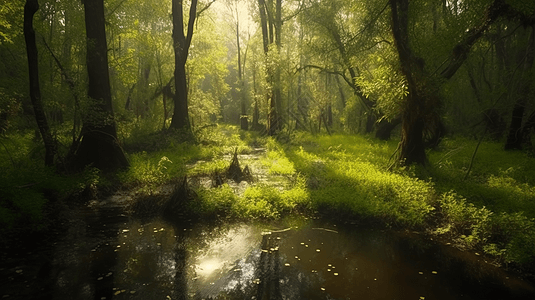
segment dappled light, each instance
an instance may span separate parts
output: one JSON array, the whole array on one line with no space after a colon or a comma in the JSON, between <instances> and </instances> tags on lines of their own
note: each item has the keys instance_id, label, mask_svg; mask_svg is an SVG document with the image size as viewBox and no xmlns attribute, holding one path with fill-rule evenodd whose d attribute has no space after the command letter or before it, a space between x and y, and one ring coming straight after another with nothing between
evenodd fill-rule
<instances>
[{"instance_id":1,"label":"dappled light","mask_svg":"<svg viewBox=\"0 0 535 300\"><path fill-rule=\"evenodd\" d=\"M161 0L139 1L109 0L11 0L0 3L0 276L1 299L279 299L535 299L535 27L535 3L518 0L455 0L433 1L395 0Z\"/></svg>"}]
</instances>

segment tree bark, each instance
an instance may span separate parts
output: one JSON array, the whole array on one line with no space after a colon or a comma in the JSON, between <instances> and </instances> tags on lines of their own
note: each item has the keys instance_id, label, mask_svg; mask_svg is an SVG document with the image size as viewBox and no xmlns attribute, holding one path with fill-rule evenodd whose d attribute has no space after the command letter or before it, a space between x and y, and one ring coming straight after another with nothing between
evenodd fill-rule
<instances>
[{"instance_id":1,"label":"tree bark","mask_svg":"<svg viewBox=\"0 0 535 300\"><path fill-rule=\"evenodd\" d=\"M422 78L423 68L423 64L420 59L413 54L409 44L408 26L409 0L390 0L392 15L392 27L396 48L398 53L401 66L401 70L407 81L408 87L408 94L402 109L401 115L402 121L402 128L400 146L400 160L405 164L410 164L415 163L424 165L427 161L423 139L424 123L422 118L428 109L425 106L421 88L422 84L417 84Z\"/></svg>"},{"instance_id":2,"label":"tree bark","mask_svg":"<svg viewBox=\"0 0 535 300\"><path fill-rule=\"evenodd\" d=\"M23 27L26 45L29 73L30 96L37 124L38 127L45 146L45 166L54 166L54 159L56 152L55 142L51 134L46 116L43 107L41 97L39 81L38 60L38 52L35 37L35 32L33 26L33 18L39 7L38 0L27 0L24 9L24 27Z\"/></svg>"},{"instance_id":3,"label":"tree bark","mask_svg":"<svg viewBox=\"0 0 535 300\"><path fill-rule=\"evenodd\" d=\"M435 146L444 130L439 114L436 110L440 107L441 102L437 97L438 84L425 72L423 59L414 55L410 46L408 30L409 0L390 0L392 15L392 30L401 66L401 70L407 81L408 89L408 95L402 108L401 116L402 120L402 133L399 158L402 163L408 164L415 163L424 165L427 161L425 150L424 134L428 133L430 140ZM475 43L489 27L493 23L501 16L507 13L509 7L501 0L495 0L485 11L483 20L480 25L469 30L461 41L454 47L448 65L441 71L439 80L446 80L451 78L465 61L472 47Z\"/></svg>"},{"instance_id":4,"label":"tree bark","mask_svg":"<svg viewBox=\"0 0 535 300\"><path fill-rule=\"evenodd\" d=\"M85 112L82 132L83 136L75 158L75 167L79 169L91 165L103 171L112 171L121 168L127 168L129 164L122 149L117 140L117 134L112 105L112 101L108 67L107 47L105 27L104 6L103 0L84 1L87 44L87 54L86 58L88 77L88 96L91 102L90 111Z\"/></svg>"},{"instance_id":5,"label":"tree bark","mask_svg":"<svg viewBox=\"0 0 535 300\"><path fill-rule=\"evenodd\" d=\"M184 33L183 0L172 0L173 30L172 36L173 38L175 58L175 69L174 74L175 82L174 111L170 127L174 129L183 130L186 135L191 135L191 127L189 119L188 104L188 97L187 80L185 66L187 59L193 33L193 28L197 14L197 0L192 0L190 7L187 31L186 36Z\"/></svg>"}]
</instances>

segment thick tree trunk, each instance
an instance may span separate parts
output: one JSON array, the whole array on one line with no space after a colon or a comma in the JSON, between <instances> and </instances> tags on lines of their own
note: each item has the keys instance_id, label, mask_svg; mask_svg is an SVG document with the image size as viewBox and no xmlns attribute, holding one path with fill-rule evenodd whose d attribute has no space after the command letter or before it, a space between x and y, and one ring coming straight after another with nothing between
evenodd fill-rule
<instances>
[{"instance_id":1,"label":"thick tree trunk","mask_svg":"<svg viewBox=\"0 0 535 300\"><path fill-rule=\"evenodd\" d=\"M444 131L440 116L436 110L440 105L440 101L436 95L437 86L430 80L424 69L424 62L421 58L414 55L410 46L408 30L409 0L389 0L392 12L392 30L401 65L401 70L407 81L408 89L408 95L402 108L401 116L402 120L402 133L399 158L402 163L408 164L415 163L424 165L427 161L425 150L424 134L427 132L430 136L429 140L436 145ZM467 31L463 39L454 47L448 64L440 74L440 80L446 80L451 78L465 61L473 45L489 27L493 23L508 11L508 7L503 0L495 0L485 11L481 24Z\"/></svg>"},{"instance_id":2,"label":"thick tree trunk","mask_svg":"<svg viewBox=\"0 0 535 300\"><path fill-rule=\"evenodd\" d=\"M186 36L184 33L183 0L172 0L173 30L172 36L173 38L175 58L175 82L174 111L170 127L174 129L183 130L187 136L191 136L191 127L189 119L188 104L188 98L187 80L185 66L187 59L193 33L193 29L197 15L197 0L192 0L190 6L189 17Z\"/></svg>"},{"instance_id":3,"label":"thick tree trunk","mask_svg":"<svg viewBox=\"0 0 535 300\"><path fill-rule=\"evenodd\" d=\"M75 165L78 169L91 165L104 171L111 171L121 168L127 168L129 164L121 147L118 142L116 128L112 106L112 101L108 67L107 47L105 27L104 8L103 0L84 1L87 45L88 96L92 102L91 110L84 115L84 124L82 129L83 137L76 154Z\"/></svg>"},{"instance_id":4,"label":"thick tree trunk","mask_svg":"<svg viewBox=\"0 0 535 300\"><path fill-rule=\"evenodd\" d=\"M55 143L50 131L45 113L42 104L40 91L38 65L38 52L35 37L35 32L33 26L33 17L39 8L38 0L27 0L24 9L24 33L26 45L29 73L30 96L36 120L45 148L45 166L53 166L56 149Z\"/></svg>"},{"instance_id":5,"label":"thick tree trunk","mask_svg":"<svg viewBox=\"0 0 535 300\"><path fill-rule=\"evenodd\" d=\"M402 118L398 117L389 122L388 120L384 118L382 119L378 122L376 128L377 126L375 137L381 140L389 140L391 137L392 131L401 123L401 119Z\"/></svg>"},{"instance_id":6,"label":"thick tree trunk","mask_svg":"<svg viewBox=\"0 0 535 300\"><path fill-rule=\"evenodd\" d=\"M426 111L421 94L416 81L423 69L423 64L418 62L418 58L414 56L409 44L408 25L408 18L409 0L390 0L392 15L392 30L401 65L401 70L407 81L409 92L403 106L401 115L402 125L400 148L400 161L406 165L414 163L423 164L427 162L423 140L424 123L423 119L423 115Z\"/></svg>"}]
</instances>

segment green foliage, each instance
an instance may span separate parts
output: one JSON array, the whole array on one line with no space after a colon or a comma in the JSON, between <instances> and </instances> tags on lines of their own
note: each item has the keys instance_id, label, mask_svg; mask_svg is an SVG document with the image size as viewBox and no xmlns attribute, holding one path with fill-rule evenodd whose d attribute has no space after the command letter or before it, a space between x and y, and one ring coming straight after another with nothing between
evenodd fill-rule
<instances>
[{"instance_id":1,"label":"green foliage","mask_svg":"<svg viewBox=\"0 0 535 300\"><path fill-rule=\"evenodd\" d=\"M65 198L73 194L79 193L87 187L101 181L98 174L89 170L81 175L73 176L67 176L59 175L53 170L44 167L41 153L35 150L41 145L33 139L33 133L21 133L1 137L0 160L0 166L3 170L0 175L0 232L19 230L36 231L46 229L51 220L47 217L47 205L52 201Z\"/></svg>"},{"instance_id":2,"label":"green foliage","mask_svg":"<svg viewBox=\"0 0 535 300\"><path fill-rule=\"evenodd\" d=\"M447 233L457 237L462 246L472 248L482 248L484 252L498 257L507 262L513 262L525 263L532 262L535 258L535 223L534 219L528 219L522 212L518 212L510 214L506 213L495 214L491 211L484 207L479 208L453 192L443 193L439 201L443 223L442 227L437 228L436 233L441 234Z\"/></svg>"},{"instance_id":3,"label":"green foliage","mask_svg":"<svg viewBox=\"0 0 535 300\"><path fill-rule=\"evenodd\" d=\"M267 152L267 156L262 159L262 164L268 168L268 173L272 175L292 175L296 172L293 164L286 156L280 144L276 143L274 139L268 138L266 144Z\"/></svg>"},{"instance_id":4,"label":"green foliage","mask_svg":"<svg viewBox=\"0 0 535 300\"><path fill-rule=\"evenodd\" d=\"M533 262L535 259L535 221L533 218L529 219L521 212L510 214L502 213L494 217L495 239L495 243L490 244L491 247L484 248L488 254L496 254L488 250L500 249L500 253L506 261L524 263ZM498 244L500 246L492 246Z\"/></svg>"},{"instance_id":5,"label":"green foliage","mask_svg":"<svg viewBox=\"0 0 535 300\"><path fill-rule=\"evenodd\" d=\"M319 144L307 146L305 141L294 141L297 145L301 142L306 146L293 147L286 153L295 166L295 169L306 177L312 203L318 210L332 210L351 215L382 219L389 223L400 224L411 227L424 225L427 217L433 209L434 193L432 184L411 177L405 174L398 174L389 172L385 169L389 152L394 150L393 145L367 140L362 137L344 135L320 136L313 140ZM309 141L313 137L304 137Z\"/></svg>"},{"instance_id":6,"label":"green foliage","mask_svg":"<svg viewBox=\"0 0 535 300\"><path fill-rule=\"evenodd\" d=\"M477 208L473 203L467 203L465 199L452 192L448 192L443 194L439 199L439 204L441 209L442 219L445 223L444 227L438 228L438 233L445 233L451 230L456 236L460 236L464 243L468 246L472 248L481 243L487 242L490 234L492 212L485 207Z\"/></svg>"},{"instance_id":7,"label":"green foliage","mask_svg":"<svg viewBox=\"0 0 535 300\"><path fill-rule=\"evenodd\" d=\"M300 207L304 208L309 200L309 195L307 191L304 178L298 176L293 185L290 189L281 191L279 188L264 184L248 187L242 196L238 198L232 209L233 214L240 218L260 218L265 219L276 218L293 212Z\"/></svg>"},{"instance_id":8,"label":"green foliage","mask_svg":"<svg viewBox=\"0 0 535 300\"><path fill-rule=\"evenodd\" d=\"M371 72L362 74L356 78L356 82L362 89L363 94L368 98L373 99L378 104L375 108L379 113L384 115L387 119L392 119L398 116L404 99L408 94L408 87L405 79L400 72L398 64L396 60L397 58L393 53L393 51L389 52L385 51L385 53L377 54L370 54L368 59L374 67Z\"/></svg>"},{"instance_id":9,"label":"green foliage","mask_svg":"<svg viewBox=\"0 0 535 300\"><path fill-rule=\"evenodd\" d=\"M206 189L202 188L197 191L197 195L199 196L199 201L189 208L198 215L209 216L226 215L230 213L232 207L236 202L238 197L234 193L233 189L227 184L224 184L219 187L215 189Z\"/></svg>"},{"instance_id":10,"label":"green foliage","mask_svg":"<svg viewBox=\"0 0 535 300\"><path fill-rule=\"evenodd\" d=\"M469 165L471 157L478 141L461 138L443 140L439 151L429 153L429 159L433 167L429 169L430 174L436 183L437 190L442 193L452 190L466 198L470 202L480 206L485 206L496 213L503 212L511 213L522 211L529 217L535 217L535 180L531 173L535 166L535 162L531 156L521 152L506 152L502 150L503 145L493 142L482 142L477 153L470 175L466 183L462 181Z\"/></svg>"}]
</instances>

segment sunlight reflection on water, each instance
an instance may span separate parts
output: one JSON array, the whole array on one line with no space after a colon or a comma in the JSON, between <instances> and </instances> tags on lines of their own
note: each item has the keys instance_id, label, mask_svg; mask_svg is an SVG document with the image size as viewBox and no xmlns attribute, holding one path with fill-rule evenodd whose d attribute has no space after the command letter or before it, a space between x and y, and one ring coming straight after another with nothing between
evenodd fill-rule
<instances>
[{"instance_id":1,"label":"sunlight reflection on water","mask_svg":"<svg viewBox=\"0 0 535 300\"><path fill-rule=\"evenodd\" d=\"M109 299L126 295L128 299L204 298L229 299L261 298L262 294L278 295L284 299L344 299L358 297L369 299L453 299L461 297L479 299L497 295L505 299L535 299L535 289L533 285L482 262L483 257L474 255L432 242L413 234L388 231L361 229L350 226L335 226L316 221L298 222L300 228L290 227L286 224L270 225L246 224L174 224L158 219L143 222L135 219L112 219L105 225L100 217L87 226L92 232L82 230L65 241L65 245L78 245L75 249L71 247L58 248L56 255L63 268L57 279L55 299Z\"/></svg>"}]
</instances>

